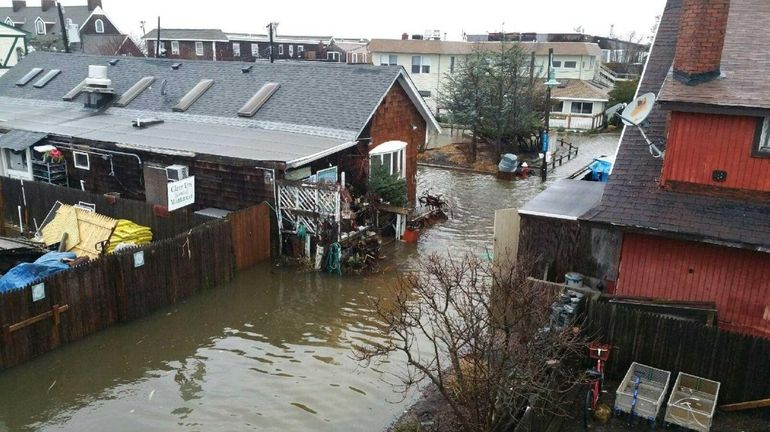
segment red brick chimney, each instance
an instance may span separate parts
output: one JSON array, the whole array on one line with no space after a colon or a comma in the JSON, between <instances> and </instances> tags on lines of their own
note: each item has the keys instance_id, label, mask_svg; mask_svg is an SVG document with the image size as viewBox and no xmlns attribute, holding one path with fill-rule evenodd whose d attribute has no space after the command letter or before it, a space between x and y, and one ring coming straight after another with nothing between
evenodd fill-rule
<instances>
[{"instance_id":1,"label":"red brick chimney","mask_svg":"<svg viewBox=\"0 0 770 432\"><path fill-rule=\"evenodd\" d=\"M408 33L402 33L401 38L403 40L408 40L409 38L409 37Z\"/></svg>"},{"instance_id":2,"label":"red brick chimney","mask_svg":"<svg viewBox=\"0 0 770 432\"><path fill-rule=\"evenodd\" d=\"M26 1L24 0L12 0L12 7L14 12L18 12L21 9L26 7Z\"/></svg>"},{"instance_id":3,"label":"red brick chimney","mask_svg":"<svg viewBox=\"0 0 770 432\"><path fill-rule=\"evenodd\" d=\"M56 1L57 0L42 0L41 3L41 7L42 11L46 11L54 7L55 7Z\"/></svg>"},{"instance_id":4,"label":"red brick chimney","mask_svg":"<svg viewBox=\"0 0 770 432\"><path fill-rule=\"evenodd\" d=\"M720 75L720 67L730 4L730 0L683 0L679 31L674 62L674 78L688 85L694 85L714 79Z\"/></svg>"},{"instance_id":5,"label":"red brick chimney","mask_svg":"<svg viewBox=\"0 0 770 432\"><path fill-rule=\"evenodd\" d=\"M93 11L97 6L101 8L102 6L102 1L100 0L88 0L87 5L88 3L88 9L89 11Z\"/></svg>"}]
</instances>

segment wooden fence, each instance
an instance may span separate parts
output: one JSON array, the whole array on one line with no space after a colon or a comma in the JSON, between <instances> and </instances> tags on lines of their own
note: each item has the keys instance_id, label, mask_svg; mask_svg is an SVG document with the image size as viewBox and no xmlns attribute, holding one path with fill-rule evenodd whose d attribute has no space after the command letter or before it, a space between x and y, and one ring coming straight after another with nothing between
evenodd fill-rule
<instances>
[{"instance_id":1,"label":"wooden fence","mask_svg":"<svg viewBox=\"0 0 770 432\"><path fill-rule=\"evenodd\" d=\"M33 286L0 294L0 369L14 366L69 342L75 341L118 322L124 322L145 316L162 307L176 303L200 291L232 279L235 260L231 238L233 234L229 221L216 219L171 238L140 247L116 253L52 276L43 281L45 299L33 301ZM144 255L142 261L137 253Z\"/></svg>"},{"instance_id":2,"label":"wooden fence","mask_svg":"<svg viewBox=\"0 0 770 432\"><path fill-rule=\"evenodd\" d=\"M770 340L707 327L698 322L667 317L663 315L641 311L625 306L595 301L589 303L586 316L585 329L588 335L594 336L614 347L606 367L609 377L620 381L633 361L672 372L672 383L679 371L721 382L719 404L740 402L770 397Z\"/></svg>"},{"instance_id":3,"label":"wooden fence","mask_svg":"<svg viewBox=\"0 0 770 432\"><path fill-rule=\"evenodd\" d=\"M266 202L262 204L229 214L232 233L232 239L236 269L243 269L248 268L271 257L271 226L270 207Z\"/></svg>"},{"instance_id":4,"label":"wooden fence","mask_svg":"<svg viewBox=\"0 0 770 432\"><path fill-rule=\"evenodd\" d=\"M95 204L97 213L117 219L127 219L141 225L150 227L153 233L154 239L167 239L184 232L201 223L202 219L187 209L180 209L169 213L159 212L157 207L145 202L120 198L114 199L99 194L33 181L26 181L4 178L0 180L2 216L6 221L11 221L18 225L19 219L18 207L22 206L22 219L27 232L34 232L35 223L41 225L51 209L57 201L67 204L76 204L80 201Z\"/></svg>"}]
</instances>

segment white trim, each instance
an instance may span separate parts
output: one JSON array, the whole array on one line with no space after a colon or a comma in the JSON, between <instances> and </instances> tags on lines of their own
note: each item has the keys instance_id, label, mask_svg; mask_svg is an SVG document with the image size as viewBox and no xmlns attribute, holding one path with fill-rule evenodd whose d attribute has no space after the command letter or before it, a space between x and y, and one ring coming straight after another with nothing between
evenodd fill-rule
<instances>
[{"instance_id":1,"label":"white trim","mask_svg":"<svg viewBox=\"0 0 770 432\"><path fill-rule=\"evenodd\" d=\"M202 56L205 54L205 50L204 46L203 41L197 41L193 44L195 44L195 55L198 56ZM200 50L198 49L200 46Z\"/></svg>"},{"instance_id":2,"label":"white trim","mask_svg":"<svg viewBox=\"0 0 770 432\"><path fill-rule=\"evenodd\" d=\"M322 151L312 155L306 156L286 162L285 165L286 169L296 168L305 164L346 149L357 145L357 141L349 141L328 149Z\"/></svg>"},{"instance_id":3,"label":"white trim","mask_svg":"<svg viewBox=\"0 0 770 432\"><path fill-rule=\"evenodd\" d=\"M74 151L72 152L73 156L73 164L75 168L90 171L90 157L88 153L86 152L78 151ZM77 161L77 157L84 155L85 155L86 159L86 164L84 165L79 165Z\"/></svg>"},{"instance_id":4,"label":"white trim","mask_svg":"<svg viewBox=\"0 0 770 432\"><path fill-rule=\"evenodd\" d=\"M172 40L170 44L171 46L171 55L179 55L180 53L180 48L179 41L175 40Z\"/></svg>"},{"instance_id":5,"label":"white trim","mask_svg":"<svg viewBox=\"0 0 770 432\"><path fill-rule=\"evenodd\" d=\"M574 221L578 220L578 217L572 216L566 216L558 214L549 213L523 210L518 210L519 215L536 216L544 217L552 219L567 220Z\"/></svg>"},{"instance_id":6,"label":"white trim","mask_svg":"<svg viewBox=\"0 0 770 432\"><path fill-rule=\"evenodd\" d=\"M46 22L44 21L39 17L38 16L34 22L35 32L36 35L46 35L47 31ZM38 31L38 23L42 23L43 25L43 31L42 33Z\"/></svg>"},{"instance_id":7,"label":"white trim","mask_svg":"<svg viewBox=\"0 0 770 432\"><path fill-rule=\"evenodd\" d=\"M233 56L236 57L241 57L241 49L240 51L241 46L240 42L231 42L232 46Z\"/></svg>"},{"instance_id":8,"label":"white trim","mask_svg":"<svg viewBox=\"0 0 770 432\"><path fill-rule=\"evenodd\" d=\"M370 156L374 155L378 155L388 153L393 153L406 148L407 147L407 143L403 141L393 140L391 141L387 141L380 144L376 145L376 147L368 152Z\"/></svg>"},{"instance_id":9,"label":"white trim","mask_svg":"<svg viewBox=\"0 0 770 432\"><path fill-rule=\"evenodd\" d=\"M608 99L601 99L583 98L561 97L554 97L551 99L562 101L568 101L589 102L608 102Z\"/></svg>"},{"instance_id":10,"label":"white trim","mask_svg":"<svg viewBox=\"0 0 770 432\"><path fill-rule=\"evenodd\" d=\"M103 34L105 31L104 23L103 19L99 18L97 18L94 22L94 26L95 32L99 34ZM99 24L101 24L101 32L99 29Z\"/></svg>"}]
</instances>

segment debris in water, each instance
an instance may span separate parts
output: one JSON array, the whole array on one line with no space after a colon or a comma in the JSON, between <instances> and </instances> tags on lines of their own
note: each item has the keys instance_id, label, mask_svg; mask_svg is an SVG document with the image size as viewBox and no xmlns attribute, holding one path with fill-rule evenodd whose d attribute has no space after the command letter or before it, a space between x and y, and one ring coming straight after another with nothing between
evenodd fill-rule
<instances>
[{"instance_id":1,"label":"debris in water","mask_svg":"<svg viewBox=\"0 0 770 432\"><path fill-rule=\"evenodd\" d=\"M154 389L149 393L148 398L148 400L152 400L156 390Z\"/></svg>"},{"instance_id":2,"label":"debris in water","mask_svg":"<svg viewBox=\"0 0 770 432\"><path fill-rule=\"evenodd\" d=\"M56 385L57 381L58 380L54 380L47 390L47 392L51 392L49 391Z\"/></svg>"}]
</instances>

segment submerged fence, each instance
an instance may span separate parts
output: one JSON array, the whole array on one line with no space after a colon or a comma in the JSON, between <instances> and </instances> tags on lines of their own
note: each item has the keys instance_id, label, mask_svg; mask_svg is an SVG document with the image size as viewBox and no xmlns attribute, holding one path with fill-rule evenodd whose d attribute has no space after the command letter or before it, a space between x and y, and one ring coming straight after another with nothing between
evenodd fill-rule
<instances>
[{"instance_id":1,"label":"submerged fence","mask_svg":"<svg viewBox=\"0 0 770 432\"><path fill-rule=\"evenodd\" d=\"M586 334L600 338L604 342L614 346L605 368L610 378L621 379L633 361L673 372L673 378L679 371L721 382L719 404L740 402L766 398L770 395L770 340L707 327L698 322L673 318L664 315L641 311L625 306L595 301L588 304L585 325Z\"/></svg>"}]
</instances>

